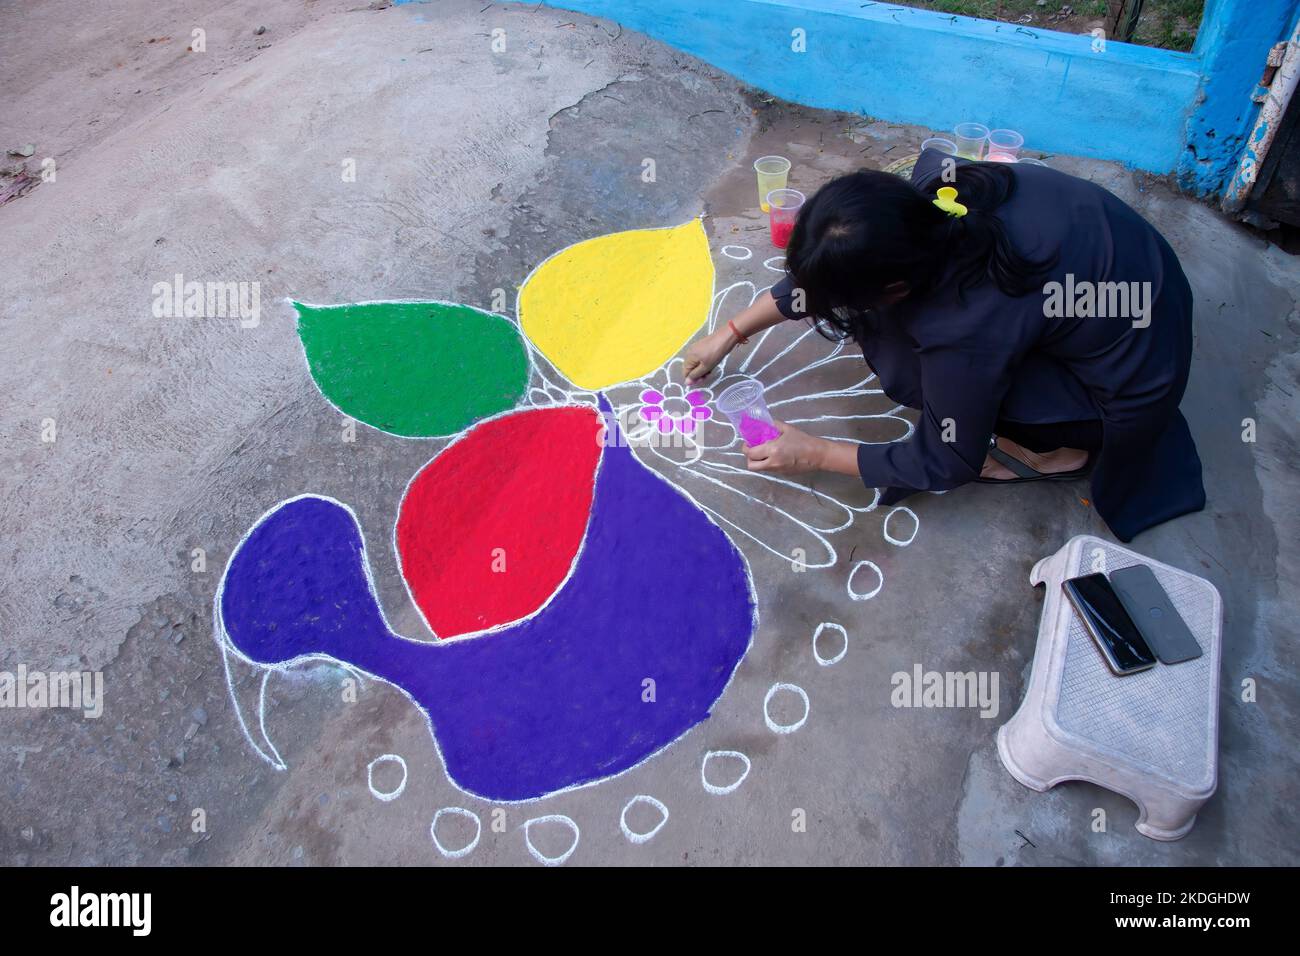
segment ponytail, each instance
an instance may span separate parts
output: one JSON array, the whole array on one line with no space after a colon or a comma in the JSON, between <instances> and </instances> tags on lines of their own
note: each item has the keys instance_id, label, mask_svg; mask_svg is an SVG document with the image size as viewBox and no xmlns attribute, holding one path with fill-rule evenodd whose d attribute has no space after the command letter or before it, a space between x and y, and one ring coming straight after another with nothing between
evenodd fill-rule
<instances>
[{"instance_id":1,"label":"ponytail","mask_svg":"<svg viewBox=\"0 0 1300 956\"><path fill-rule=\"evenodd\" d=\"M1041 288L1047 272L1056 264L1056 255L1040 259L1031 259L1021 254L1014 246L996 210L1014 194L1016 182L1012 170L1000 163L973 163L956 166L956 182L945 182L942 175L936 174L920 184L921 191L930 195L946 184L956 186L961 203L967 207L967 214L960 217L949 216L937 237L953 267L960 296L990 278L1006 296L1019 297Z\"/></svg>"}]
</instances>

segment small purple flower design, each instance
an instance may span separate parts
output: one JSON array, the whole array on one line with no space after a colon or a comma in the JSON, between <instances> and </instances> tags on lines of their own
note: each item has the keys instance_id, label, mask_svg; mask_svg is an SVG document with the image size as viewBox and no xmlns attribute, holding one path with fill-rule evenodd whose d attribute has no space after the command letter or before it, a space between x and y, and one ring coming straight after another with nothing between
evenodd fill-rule
<instances>
[{"instance_id":1,"label":"small purple flower design","mask_svg":"<svg viewBox=\"0 0 1300 956\"><path fill-rule=\"evenodd\" d=\"M661 434L669 434L675 430L684 435L694 435L698 423L712 418L712 411L707 404L710 393L702 389L687 391L678 383L668 383L662 392L648 387L639 395L643 404L639 411L640 417L646 422L654 425Z\"/></svg>"}]
</instances>

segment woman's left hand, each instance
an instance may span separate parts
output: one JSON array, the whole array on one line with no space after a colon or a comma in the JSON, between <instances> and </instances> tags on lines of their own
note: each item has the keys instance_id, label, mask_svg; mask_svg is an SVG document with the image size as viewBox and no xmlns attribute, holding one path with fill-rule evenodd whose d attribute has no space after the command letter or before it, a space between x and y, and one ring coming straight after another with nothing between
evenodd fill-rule
<instances>
[{"instance_id":1,"label":"woman's left hand","mask_svg":"<svg viewBox=\"0 0 1300 956\"><path fill-rule=\"evenodd\" d=\"M830 444L827 440L811 435L783 422L775 421L775 425L780 432L780 436L757 446L743 445L749 470L780 475L797 475L819 470L823 468L825 445Z\"/></svg>"}]
</instances>

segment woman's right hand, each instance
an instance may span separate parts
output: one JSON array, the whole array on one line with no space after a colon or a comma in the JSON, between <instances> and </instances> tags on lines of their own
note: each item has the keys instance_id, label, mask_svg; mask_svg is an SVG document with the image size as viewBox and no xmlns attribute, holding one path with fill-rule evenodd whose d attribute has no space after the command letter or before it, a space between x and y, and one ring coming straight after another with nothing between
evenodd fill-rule
<instances>
[{"instance_id":1,"label":"woman's right hand","mask_svg":"<svg viewBox=\"0 0 1300 956\"><path fill-rule=\"evenodd\" d=\"M683 373L687 386L695 385L709 374L730 352L737 342L728 327L724 326L718 330L691 344L684 353L684 366Z\"/></svg>"}]
</instances>

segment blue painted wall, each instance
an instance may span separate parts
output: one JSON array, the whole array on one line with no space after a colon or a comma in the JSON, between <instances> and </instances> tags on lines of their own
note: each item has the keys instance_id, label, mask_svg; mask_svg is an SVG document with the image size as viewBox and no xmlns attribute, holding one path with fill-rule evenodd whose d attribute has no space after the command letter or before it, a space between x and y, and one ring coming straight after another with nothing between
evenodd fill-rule
<instances>
[{"instance_id":1,"label":"blue painted wall","mask_svg":"<svg viewBox=\"0 0 1300 956\"><path fill-rule=\"evenodd\" d=\"M1224 192L1233 176L1260 110L1251 100L1263 72L1268 51L1276 42L1288 38L1300 7L1294 0L1208 0L1194 52L1199 57L1202 83L1187 120L1184 149L1177 172L1181 186L1203 194Z\"/></svg>"},{"instance_id":2,"label":"blue painted wall","mask_svg":"<svg viewBox=\"0 0 1300 956\"><path fill-rule=\"evenodd\" d=\"M1091 38L861 0L555 0L548 5L612 19L697 56L763 90L793 101L944 130L965 119L1022 130L1030 148L1115 160L1157 173L1176 173L1183 187L1202 194L1221 191L1230 176L1258 109L1249 100L1270 46L1287 35L1299 0L1209 0L1195 51L1190 54L1107 41L1100 50ZM804 30L805 52L795 52L796 30Z\"/></svg>"}]
</instances>

